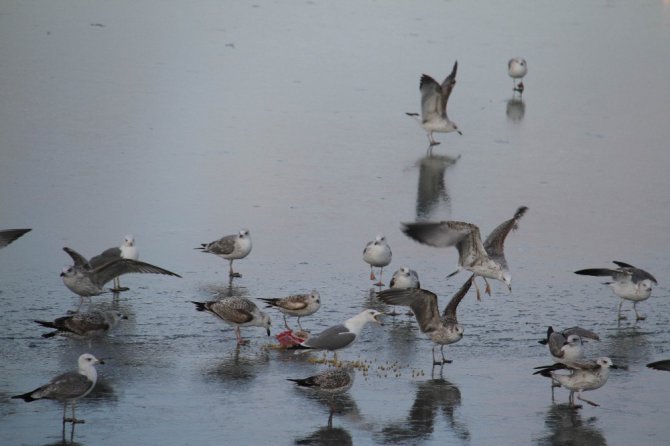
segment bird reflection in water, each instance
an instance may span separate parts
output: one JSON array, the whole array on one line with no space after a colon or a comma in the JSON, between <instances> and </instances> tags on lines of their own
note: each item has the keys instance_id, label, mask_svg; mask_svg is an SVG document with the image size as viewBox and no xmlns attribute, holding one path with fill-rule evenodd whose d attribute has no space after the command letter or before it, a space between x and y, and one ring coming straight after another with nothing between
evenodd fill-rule
<instances>
[{"instance_id":1,"label":"bird reflection in water","mask_svg":"<svg viewBox=\"0 0 670 446\"><path fill-rule=\"evenodd\" d=\"M506 109L506 113L507 119L513 123L519 123L523 120L525 113L526 105L524 101L519 97L516 96L511 98L507 101Z\"/></svg>"},{"instance_id":2,"label":"bird reflection in water","mask_svg":"<svg viewBox=\"0 0 670 446\"><path fill-rule=\"evenodd\" d=\"M575 410L567 404L552 404L547 413L545 419L545 424L549 432L546 436L539 438L535 444L545 446L565 446L569 445L592 446L606 445L607 442L601 431L596 427L597 417L591 417L584 421L581 416L581 412Z\"/></svg>"},{"instance_id":3,"label":"bird reflection in water","mask_svg":"<svg viewBox=\"0 0 670 446\"><path fill-rule=\"evenodd\" d=\"M347 394L328 394L317 392L313 392L305 395L311 400L328 409L329 413L326 426L320 428L308 436L296 439L294 444L305 445L352 445L353 441L349 432L342 427L333 427L333 417L335 414L340 415L344 415L355 420L360 420L360 414L355 401ZM306 393L302 390L301 393Z\"/></svg>"},{"instance_id":4,"label":"bird reflection in water","mask_svg":"<svg viewBox=\"0 0 670 446\"><path fill-rule=\"evenodd\" d=\"M445 183L445 173L447 168L454 165L460 157L452 157L440 155L428 155L418 160L416 164L419 166L419 176L416 206L416 220L429 220L438 209L444 208L446 214L445 219L450 213L450 209L451 199L448 193Z\"/></svg>"},{"instance_id":5,"label":"bird reflection in water","mask_svg":"<svg viewBox=\"0 0 670 446\"><path fill-rule=\"evenodd\" d=\"M228 355L228 357L208 368L205 373L206 376L218 379L224 382L230 381L234 381L239 384L240 381L248 381L256 377L259 370L262 370L264 365L269 362L269 355L265 350L257 351L244 350L249 354L241 355L242 346L238 344L234 352Z\"/></svg>"},{"instance_id":6,"label":"bird reflection in water","mask_svg":"<svg viewBox=\"0 0 670 446\"><path fill-rule=\"evenodd\" d=\"M461 393L457 386L447 380L440 378L426 381L418 384L414 402L405 421L398 423L390 423L382 429L383 442L404 444L413 439L424 439L432 434L435 430L435 424L437 413L441 410L449 427L460 440L469 441L470 433L464 422L458 420L455 414L456 409L461 405Z\"/></svg>"},{"instance_id":7,"label":"bird reflection in water","mask_svg":"<svg viewBox=\"0 0 670 446\"><path fill-rule=\"evenodd\" d=\"M45 444L44 446L83 446L83 443L75 442L74 439L75 429L76 423L67 423L72 426L70 428L66 428L65 422L62 426L61 438L57 441Z\"/></svg>"}]
</instances>

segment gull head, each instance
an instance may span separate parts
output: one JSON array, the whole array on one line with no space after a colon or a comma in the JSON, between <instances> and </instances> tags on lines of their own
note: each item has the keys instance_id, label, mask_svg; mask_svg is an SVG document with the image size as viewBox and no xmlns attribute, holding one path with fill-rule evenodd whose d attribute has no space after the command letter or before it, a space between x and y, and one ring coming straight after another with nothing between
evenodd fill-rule
<instances>
[{"instance_id":1,"label":"gull head","mask_svg":"<svg viewBox=\"0 0 670 446\"><path fill-rule=\"evenodd\" d=\"M511 283L511 275L509 274L510 273L506 271L502 273L502 280L508 288L509 292L513 291L512 290Z\"/></svg>"},{"instance_id":2,"label":"gull head","mask_svg":"<svg viewBox=\"0 0 670 446\"><path fill-rule=\"evenodd\" d=\"M372 322L376 323L380 325L383 325L382 319L383 313L380 312L376 310L370 309L368 309L361 313L365 322Z\"/></svg>"},{"instance_id":3,"label":"gull head","mask_svg":"<svg viewBox=\"0 0 670 446\"><path fill-rule=\"evenodd\" d=\"M124 237L123 246L127 247L131 247L134 246L134 236L130 234Z\"/></svg>"},{"instance_id":4,"label":"gull head","mask_svg":"<svg viewBox=\"0 0 670 446\"><path fill-rule=\"evenodd\" d=\"M84 369L93 366L97 364L104 364L104 361L98 359L90 353L86 353L81 355L78 359L78 365L80 369Z\"/></svg>"},{"instance_id":5,"label":"gull head","mask_svg":"<svg viewBox=\"0 0 670 446\"><path fill-rule=\"evenodd\" d=\"M75 274L75 270L73 266L64 267L60 275L60 277L69 277L74 275Z\"/></svg>"},{"instance_id":6,"label":"gull head","mask_svg":"<svg viewBox=\"0 0 670 446\"><path fill-rule=\"evenodd\" d=\"M247 229L241 229L238 234L238 238L245 238L249 237L250 233L251 232Z\"/></svg>"},{"instance_id":7,"label":"gull head","mask_svg":"<svg viewBox=\"0 0 670 446\"><path fill-rule=\"evenodd\" d=\"M386 239L384 235L380 234L376 236L375 240L375 244L382 244L386 243Z\"/></svg>"},{"instance_id":8,"label":"gull head","mask_svg":"<svg viewBox=\"0 0 670 446\"><path fill-rule=\"evenodd\" d=\"M315 303L320 304L320 295L318 291L314 290L312 290L309 295L308 297L308 301L312 303Z\"/></svg>"},{"instance_id":9,"label":"gull head","mask_svg":"<svg viewBox=\"0 0 670 446\"><path fill-rule=\"evenodd\" d=\"M606 369L609 368L616 369L620 368L617 365L613 364L612 360L608 357L601 357L596 360L596 363L602 368Z\"/></svg>"},{"instance_id":10,"label":"gull head","mask_svg":"<svg viewBox=\"0 0 670 446\"><path fill-rule=\"evenodd\" d=\"M270 336L271 334L271 320L270 316L263 312L261 312L259 319L259 326L261 326L266 328L267 335Z\"/></svg>"},{"instance_id":11,"label":"gull head","mask_svg":"<svg viewBox=\"0 0 670 446\"><path fill-rule=\"evenodd\" d=\"M572 335L569 335L564 343L564 346L568 346L566 345L572 346L581 345L582 343L581 337L575 334L570 334Z\"/></svg>"}]
</instances>

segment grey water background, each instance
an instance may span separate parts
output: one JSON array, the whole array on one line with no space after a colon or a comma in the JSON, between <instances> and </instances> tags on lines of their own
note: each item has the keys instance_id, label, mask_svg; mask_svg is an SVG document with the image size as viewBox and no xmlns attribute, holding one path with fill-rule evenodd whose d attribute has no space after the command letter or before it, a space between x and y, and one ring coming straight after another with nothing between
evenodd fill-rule
<instances>
[{"instance_id":1,"label":"grey water background","mask_svg":"<svg viewBox=\"0 0 670 446\"><path fill-rule=\"evenodd\" d=\"M97 390L77 405L86 424L76 426L73 438L77 444L315 444L329 439L338 444L522 444L651 445L668 443L670 374L645 369L646 362L670 357L668 281L670 205L670 88L670 5L667 1L345 2L3 1L0 8L0 228L30 227L34 230L0 252L0 444L59 444L61 405L42 401L27 404L7 397L30 390L73 366L79 354L88 351L106 359ZM402 221L454 219L476 222L486 234L523 204L531 209L505 244L513 278L513 293L494 282L492 295L477 303L473 292L458 306L466 337L445 349L453 363L431 377L430 344L409 317L386 318L385 327L367 326L360 341L339 356L367 362L369 368L339 402L329 430L329 402L300 392L285 378L309 376L325 367L272 348L262 329L242 329L252 343L236 350L233 331L210 315L197 313L190 302L232 293L253 299L319 290L323 309L301 322L314 333L377 303L370 296L369 268L361 259L364 243L384 232L394 251L386 276L404 264L418 270L423 287L440 294L442 306L468 276L445 277L457 264L456 249L435 249L412 242L399 232ZM76 307L79 299L63 286L58 273L71 262L61 248L68 245L89 257L119 243L127 232L135 235L141 259L182 274L182 279L149 275L123 276L129 292L93 298L93 307L119 307L131 317L108 336L99 340L44 339L32 319L53 319ZM587 395L602 406L567 410L567 391L558 388L553 405L547 380L531 375L534 366L548 363L546 348L537 343L550 324L558 328L578 325L597 331L603 340L587 344L587 356L607 355L626 369L613 371L606 386ZM419 110L418 78L425 72L442 81L456 59L460 66L448 113L465 135L439 134L433 158L426 158L426 134L404 112ZM617 259L649 270L660 282L649 300L638 305L646 320L616 322L617 299L600 279L572 275L574 269L609 266ZM227 286L227 262L192 248L244 227L250 229L255 247L249 257L234 264L244 277ZM505 63L518 54L530 65L522 102L514 99ZM282 330L281 314L270 309L276 333Z\"/></svg>"}]
</instances>

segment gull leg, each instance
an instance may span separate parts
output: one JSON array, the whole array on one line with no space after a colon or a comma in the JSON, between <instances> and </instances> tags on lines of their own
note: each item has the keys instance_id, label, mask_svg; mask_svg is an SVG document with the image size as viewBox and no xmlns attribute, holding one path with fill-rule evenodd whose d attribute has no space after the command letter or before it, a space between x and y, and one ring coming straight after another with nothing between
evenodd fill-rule
<instances>
[{"instance_id":1,"label":"gull leg","mask_svg":"<svg viewBox=\"0 0 670 446\"><path fill-rule=\"evenodd\" d=\"M646 318L646 316L642 315L639 314L636 308L636 306L637 302L635 302L634 301L633 306L636 316L636 320L645 320Z\"/></svg>"},{"instance_id":2,"label":"gull leg","mask_svg":"<svg viewBox=\"0 0 670 446\"><path fill-rule=\"evenodd\" d=\"M373 285L375 285L381 287L385 286L384 285L383 281L382 283L383 267L380 267L379 280L378 282Z\"/></svg>"},{"instance_id":3,"label":"gull leg","mask_svg":"<svg viewBox=\"0 0 670 446\"><path fill-rule=\"evenodd\" d=\"M435 356L435 346L436 348L435 344L432 349L433 361L433 366L437 365L441 365L444 363L442 362L437 360Z\"/></svg>"},{"instance_id":4,"label":"gull leg","mask_svg":"<svg viewBox=\"0 0 670 446\"><path fill-rule=\"evenodd\" d=\"M481 301L481 296L479 288L476 282L477 281L473 279L473 282L472 282L475 287L476 293L476 297L478 301Z\"/></svg>"},{"instance_id":5,"label":"gull leg","mask_svg":"<svg viewBox=\"0 0 670 446\"><path fill-rule=\"evenodd\" d=\"M285 326L287 330L291 331L291 330L287 323L286 315L283 315Z\"/></svg>"},{"instance_id":6,"label":"gull leg","mask_svg":"<svg viewBox=\"0 0 670 446\"><path fill-rule=\"evenodd\" d=\"M229 268L229 277L233 278L234 277L238 278L243 276L241 274L233 271L233 259L230 259Z\"/></svg>"},{"instance_id":7,"label":"gull leg","mask_svg":"<svg viewBox=\"0 0 670 446\"><path fill-rule=\"evenodd\" d=\"M300 317L297 318L297 323L301 331L304 331L303 328L300 323Z\"/></svg>"},{"instance_id":8,"label":"gull leg","mask_svg":"<svg viewBox=\"0 0 670 446\"><path fill-rule=\"evenodd\" d=\"M457 270L451 273L446 277L449 278L450 278L455 275L459 272L460 272L460 269L457 269Z\"/></svg>"},{"instance_id":9,"label":"gull leg","mask_svg":"<svg viewBox=\"0 0 670 446\"><path fill-rule=\"evenodd\" d=\"M587 403L591 405L596 407L600 405L592 401L586 399L581 396L581 389L578 393L577 397L578 399Z\"/></svg>"},{"instance_id":10,"label":"gull leg","mask_svg":"<svg viewBox=\"0 0 670 446\"><path fill-rule=\"evenodd\" d=\"M452 363L453 361L445 358L443 350L444 346L445 345L441 345L440 349L442 357L442 364L448 363Z\"/></svg>"},{"instance_id":11,"label":"gull leg","mask_svg":"<svg viewBox=\"0 0 670 446\"><path fill-rule=\"evenodd\" d=\"M621 315L621 311L624 301L622 298L618 307L618 319L621 320L625 320L626 318L626 316L625 315Z\"/></svg>"},{"instance_id":12,"label":"gull leg","mask_svg":"<svg viewBox=\"0 0 670 446\"><path fill-rule=\"evenodd\" d=\"M376 277L373 270L373 266L371 264L370 269L370 280L376 280Z\"/></svg>"},{"instance_id":13,"label":"gull leg","mask_svg":"<svg viewBox=\"0 0 670 446\"><path fill-rule=\"evenodd\" d=\"M243 345L247 343L241 336L240 327L238 327L240 326L236 327L235 332L237 340L238 345Z\"/></svg>"},{"instance_id":14,"label":"gull leg","mask_svg":"<svg viewBox=\"0 0 670 446\"><path fill-rule=\"evenodd\" d=\"M491 288L489 283L485 277L483 277L483 281L484 280L486 284L485 293L490 296L491 294Z\"/></svg>"}]
</instances>

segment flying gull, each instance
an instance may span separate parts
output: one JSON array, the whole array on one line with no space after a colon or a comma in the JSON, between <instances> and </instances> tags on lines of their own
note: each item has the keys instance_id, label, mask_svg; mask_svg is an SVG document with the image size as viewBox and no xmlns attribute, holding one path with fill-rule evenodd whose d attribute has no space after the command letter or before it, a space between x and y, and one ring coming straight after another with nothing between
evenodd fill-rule
<instances>
[{"instance_id":1,"label":"flying gull","mask_svg":"<svg viewBox=\"0 0 670 446\"><path fill-rule=\"evenodd\" d=\"M208 302L198 302L192 301L196 306L196 311L206 311L216 316L228 324L234 326L237 342L239 345L247 343L241 336L240 327L252 326L265 327L269 337L270 335L271 319L267 314L263 312L249 299L237 297L227 297L222 299Z\"/></svg>"},{"instance_id":2,"label":"flying gull","mask_svg":"<svg viewBox=\"0 0 670 446\"><path fill-rule=\"evenodd\" d=\"M139 260L139 252L135 244L134 235L126 235L120 247L115 247L107 249L97 256L94 257L89 260L89 264L94 268L109 262L110 260L114 260L121 258L135 260ZM115 292L128 291L127 287L121 287L119 278L118 276L114 278L114 288L111 289Z\"/></svg>"},{"instance_id":3,"label":"flying gull","mask_svg":"<svg viewBox=\"0 0 670 446\"><path fill-rule=\"evenodd\" d=\"M96 358L91 354L87 353L81 355L78 360L78 370L64 373L52 379L49 383L29 392L20 395L12 396L13 399L22 399L27 402L30 402L41 399L52 399L57 400L63 403L63 423L69 422L73 423L83 423L86 421L76 419L75 414L75 409L76 401L90 393L97 381L97 373L95 368L95 364L103 364L104 362ZM66 410L68 403L71 403L72 411L72 418L66 418Z\"/></svg>"},{"instance_id":4,"label":"flying gull","mask_svg":"<svg viewBox=\"0 0 670 446\"><path fill-rule=\"evenodd\" d=\"M314 290L309 293L293 295L282 298L260 298L267 304L266 308L275 307L284 314L284 322L287 329L291 330L286 321L286 315L297 317L297 323L301 331L303 329L300 323L300 318L304 316L308 316L313 314L319 310L321 304L320 299L320 295L318 291Z\"/></svg>"},{"instance_id":5,"label":"flying gull","mask_svg":"<svg viewBox=\"0 0 670 446\"><path fill-rule=\"evenodd\" d=\"M343 393L350 389L354 383L355 373L354 366L347 364L342 367L334 367L309 377L301 379L286 379L289 381L295 382L299 387L328 394L336 394Z\"/></svg>"},{"instance_id":6,"label":"flying gull","mask_svg":"<svg viewBox=\"0 0 670 446\"><path fill-rule=\"evenodd\" d=\"M456 83L456 75L458 64L456 61L450 74L444 80L441 85L429 75L423 74L420 80L421 104L421 120L417 113L405 113L416 119L423 128L427 131L430 147L440 144L433 137L433 132L447 133L455 131L460 134L462 133L454 122L450 121L447 115L447 105L449 97Z\"/></svg>"},{"instance_id":7,"label":"flying gull","mask_svg":"<svg viewBox=\"0 0 670 446\"><path fill-rule=\"evenodd\" d=\"M94 311L83 313L78 312L68 316L60 317L52 321L35 320L35 322L44 327L56 330L43 334L42 337L46 338L53 337L58 334L71 335L82 337L91 337L103 335L116 326L121 319L129 319L122 313L115 310L108 310L104 311Z\"/></svg>"},{"instance_id":8,"label":"flying gull","mask_svg":"<svg viewBox=\"0 0 670 446\"><path fill-rule=\"evenodd\" d=\"M522 79L527 73L527 64L525 59L519 57L515 57L508 61L508 75L512 78L513 82L513 90L522 94L524 90L524 85ZM517 84L517 79L519 81Z\"/></svg>"},{"instance_id":9,"label":"flying gull","mask_svg":"<svg viewBox=\"0 0 670 446\"><path fill-rule=\"evenodd\" d=\"M8 229L6 230L0 230L0 249L5 247L23 235L32 230L33 229Z\"/></svg>"},{"instance_id":10,"label":"flying gull","mask_svg":"<svg viewBox=\"0 0 670 446\"><path fill-rule=\"evenodd\" d=\"M249 230L241 229L238 234L225 236L213 242L201 244L197 249L207 253L211 253L223 258L229 260L229 278L242 277L241 274L233 271L233 260L245 258L251 251L252 247L252 243Z\"/></svg>"},{"instance_id":11,"label":"flying gull","mask_svg":"<svg viewBox=\"0 0 670 446\"><path fill-rule=\"evenodd\" d=\"M374 241L370 241L366 245L363 252L363 260L370 265L370 280L377 280L373 271L373 267L380 267L379 277L379 281L373 285L380 286L380 287L384 285L382 281L383 268L391 263L392 255L391 249L386 240L385 235L377 235Z\"/></svg>"},{"instance_id":12,"label":"flying gull","mask_svg":"<svg viewBox=\"0 0 670 446\"><path fill-rule=\"evenodd\" d=\"M436 247L446 247L455 246L459 253L459 265L457 270L447 277L453 276L462 269L466 269L483 278L486 284L485 292L490 295L491 291L490 286L486 278L496 279L505 283L511 293L511 277L504 254L504 243L507 236L511 231L518 228L518 222L529 209L525 205L518 208L513 218L502 223L494 229L482 244L479 227L471 223L455 221L405 223L402 229L407 236L421 243ZM477 299L480 299L480 292L475 281L475 288L477 292Z\"/></svg>"},{"instance_id":13,"label":"flying gull","mask_svg":"<svg viewBox=\"0 0 670 446\"><path fill-rule=\"evenodd\" d=\"M599 268L586 269L575 271L576 274L594 276L604 276L611 277L614 281L605 283L610 286L614 293L622 299L619 304L618 309L618 319L625 319L626 317L621 315L621 310L624 300L628 300L632 301L637 320L643 320L647 318L639 314L636 308L636 304L649 298L654 285L657 285L657 281L650 273L626 263L618 261L613 261L619 268L615 269Z\"/></svg>"},{"instance_id":14,"label":"flying gull","mask_svg":"<svg viewBox=\"0 0 670 446\"><path fill-rule=\"evenodd\" d=\"M421 329L434 343L432 350L433 358L433 365L440 365L453 362L445 358L443 350L444 346L460 341L463 337L464 329L458 322L456 314L457 307L469 290L474 280L474 273L453 296L441 316L439 312L437 295L427 290L418 288L396 289L388 289L377 294L380 300L388 304L409 306L414 313ZM435 345L440 345L442 360L438 361L435 357Z\"/></svg>"}]
</instances>

